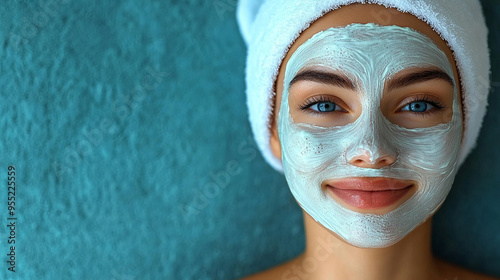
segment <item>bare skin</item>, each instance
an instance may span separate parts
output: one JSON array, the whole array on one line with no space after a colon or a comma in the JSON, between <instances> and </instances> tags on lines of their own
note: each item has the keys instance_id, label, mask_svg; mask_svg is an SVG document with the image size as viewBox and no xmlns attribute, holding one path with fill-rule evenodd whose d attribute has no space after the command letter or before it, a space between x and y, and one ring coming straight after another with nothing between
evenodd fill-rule
<instances>
[{"instance_id":1,"label":"bare skin","mask_svg":"<svg viewBox=\"0 0 500 280\"><path fill-rule=\"evenodd\" d=\"M419 226L399 242L389 247L376 249L366 249L354 247L335 234L313 220L308 214L304 212L304 220L306 236L306 248L303 254L279 266L246 278L243 280L262 279L288 279L292 280L313 279L371 280L403 279L468 280L497 279L469 271L438 259L431 254L431 218ZM444 51L453 67L455 81L459 81L458 74L452 52L441 38L425 23L411 15L377 5L367 4L352 4L326 14L311 25L293 44L283 61L277 78L274 116L272 125L271 148L276 157L281 158L281 150L277 130L277 118L280 107L286 65L291 56L298 47L318 32L333 27L345 26L352 23L376 23L380 25L395 25L412 28L428 36ZM431 126L449 121L451 117L450 109L453 98L453 86L441 80L434 80L413 86L400 91L399 96L387 95L385 90L380 107L385 116L390 120L408 128ZM303 81L291 86L289 102L293 119L326 126L338 121L335 125L352 122L359 116L361 108L358 100L351 98L348 90L343 91L338 88L327 88L324 92L335 92L336 97L340 97L337 103L345 110L327 118L317 119L298 110L293 111L293 104L299 104L311 96L308 92L316 92L325 85ZM405 98L423 90L446 105L443 110L437 110L427 118L416 118L398 110L405 106ZM364 155L360 155L351 163L364 168L381 168L390 164L396 160L389 155L370 163ZM386 212L393 209L381 209ZM397 73L402 76L407 73Z\"/></svg>"},{"instance_id":2,"label":"bare skin","mask_svg":"<svg viewBox=\"0 0 500 280\"><path fill-rule=\"evenodd\" d=\"M432 254L430 246L431 224L430 220L418 227L397 244L386 248L378 249L362 249L349 245L317 223L305 212L304 216L306 232L306 249L304 253L293 259L283 264L252 276L242 279L246 280L300 280L304 279L325 280L333 280L337 279L348 280L360 279L367 280L385 279L404 280L493 280L498 278L485 276L435 258Z\"/></svg>"}]
</instances>

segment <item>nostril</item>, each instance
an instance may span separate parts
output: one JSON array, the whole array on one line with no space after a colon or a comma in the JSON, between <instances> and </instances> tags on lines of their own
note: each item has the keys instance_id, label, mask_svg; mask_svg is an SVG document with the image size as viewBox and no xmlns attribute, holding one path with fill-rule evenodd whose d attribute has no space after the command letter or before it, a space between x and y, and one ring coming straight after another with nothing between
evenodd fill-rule
<instances>
[{"instance_id":1,"label":"nostril","mask_svg":"<svg viewBox=\"0 0 500 280\"><path fill-rule=\"evenodd\" d=\"M395 157L389 156L385 156L380 159L379 163L384 164L382 165L387 166L393 164L395 161L396 160Z\"/></svg>"},{"instance_id":2,"label":"nostril","mask_svg":"<svg viewBox=\"0 0 500 280\"><path fill-rule=\"evenodd\" d=\"M360 155L356 157L349 161L352 165L359 167L368 168L376 168L376 169L391 165L395 162L395 158L391 156L383 156L379 157L374 160L372 159L367 155Z\"/></svg>"},{"instance_id":3,"label":"nostril","mask_svg":"<svg viewBox=\"0 0 500 280\"><path fill-rule=\"evenodd\" d=\"M372 164L369 159L368 157L360 157L362 156L354 158L350 162L351 164L360 167L366 167Z\"/></svg>"},{"instance_id":4,"label":"nostril","mask_svg":"<svg viewBox=\"0 0 500 280\"><path fill-rule=\"evenodd\" d=\"M363 163L367 163L365 161L360 159L357 159L351 162L354 164L358 164L358 165Z\"/></svg>"},{"instance_id":5,"label":"nostril","mask_svg":"<svg viewBox=\"0 0 500 280\"><path fill-rule=\"evenodd\" d=\"M387 164L390 162L386 159L382 159L377 162L383 164Z\"/></svg>"}]
</instances>

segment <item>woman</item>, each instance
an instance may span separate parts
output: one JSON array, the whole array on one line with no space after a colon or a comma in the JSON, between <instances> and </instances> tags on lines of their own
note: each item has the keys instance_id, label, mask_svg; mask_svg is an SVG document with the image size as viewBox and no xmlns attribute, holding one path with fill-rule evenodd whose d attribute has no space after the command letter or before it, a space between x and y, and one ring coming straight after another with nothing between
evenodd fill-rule
<instances>
[{"instance_id":1,"label":"woman","mask_svg":"<svg viewBox=\"0 0 500 280\"><path fill-rule=\"evenodd\" d=\"M306 236L306 248L304 253L291 261L247 279L493 279L436 259L431 252L431 218L446 197L458 168L474 145L485 110L488 86L481 87L478 77L487 81L489 66L485 27L479 4L475 1L451 4L447 1L380 1L373 4L351 3L363 1L268 1L262 5L257 1L240 1L238 14L241 30L249 46L247 73L247 93L253 132L266 160L278 170L283 170L292 193L303 210Z\"/></svg>"}]
</instances>

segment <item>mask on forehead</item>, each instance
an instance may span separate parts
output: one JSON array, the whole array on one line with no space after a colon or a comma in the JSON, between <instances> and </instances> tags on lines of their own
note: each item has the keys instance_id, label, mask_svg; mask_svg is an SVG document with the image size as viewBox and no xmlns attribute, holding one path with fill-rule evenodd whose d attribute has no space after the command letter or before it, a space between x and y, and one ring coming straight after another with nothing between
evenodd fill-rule
<instances>
[{"instance_id":1,"label":"mask on forehead","mask_svg":"<svg viewBox=\"0 0 500 280\"><path fill-rule=\"evenodd\" d=\"M453 115L451 121L430 127L409 129L392 123L381 113L380 104L385 82L398 72L406 69L418 67L437 67L454 78L452 67L444 53L427 37L411 29L394 26L380 26L373 24L354 24L341 28L332 28L318 33L298 48L288 62L285 74L284 88L278 125L284 172L292 193L303 209L318 222L341 237L347 242L357 247L372 248L387 247L397 242L432 215L439 207L449 192L456 172L462 127L457 90L455 86L453 101ZM289 112L289 84L299 71L311 67L327 68L344 74L355 82L362 107L362 112L355 122L340 126L323 127L302 123L295 123ZM365 214L347 209L327 194L321 184L326 181L351 177L383 177L417 181L417 188L413 195L395 209L385 214ZM350 159L361 153L369 154L371 160L383 154L392 154L396 159L394 163L379 169L357 167L350 163Z\"/></svg>"}]
</instances>

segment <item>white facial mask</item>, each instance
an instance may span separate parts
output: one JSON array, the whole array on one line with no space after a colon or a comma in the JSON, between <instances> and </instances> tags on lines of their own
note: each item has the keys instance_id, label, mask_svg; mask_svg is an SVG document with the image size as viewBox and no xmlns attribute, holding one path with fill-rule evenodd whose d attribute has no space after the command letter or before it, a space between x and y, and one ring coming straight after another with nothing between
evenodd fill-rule
<instances>
[{"instance_id":1,"label":"white facial mask","mask_svg":"<svg viewBox=\"0 0 500 280\"><path fill-rule=\"evenodd\" d=\"M453 78L453 70L445 54L427 37L411 29L394 26L380 26L373 24L353 24L343 28L331 28L317 34L299 47L291 57L286 68L283 94L278 124L284 170L291 192L304 210L318 222L341 237L347 242L357 247L372 248L387 247L399 241L433 214L443 202L452 185L456 171L457 159L460 146L462 126L456 87L454 92L452 121L427 128L408 129L392 123L386 119L379 108L385 82L395 74L405 69L419 67L437 67ZM355 83L362 107L362 113L355 122L346 125L331 127L321 127L309 124L295 123L289 113L288 90L290 82L299 71L310 67L325 67L343 73ZM345 208L331 197L321 186L323 181L350 177L384 177L418 181L418 187L412 197L390 212L381 215L360 213ZM349 163L351 158L362 153L369 153L372 161L382 154L396 155L396 161L392 164L379 169L357 167Z\"/></svg>"}]
</instances>

